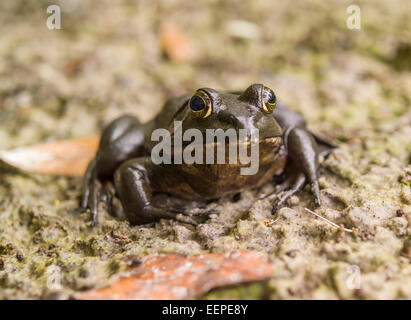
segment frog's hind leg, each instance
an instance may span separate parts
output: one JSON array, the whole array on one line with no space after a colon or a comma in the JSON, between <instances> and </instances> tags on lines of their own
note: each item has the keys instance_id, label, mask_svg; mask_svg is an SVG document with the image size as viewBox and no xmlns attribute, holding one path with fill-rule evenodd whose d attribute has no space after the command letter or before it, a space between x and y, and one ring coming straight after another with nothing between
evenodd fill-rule
<instances>
[{"instance_id":1,"label":"frog's hind leg","mask_svg":"<svg viewBox=\"0 0 411 320\"><path fill-rule=\"evenodd\" d=\"M157 221L161 219L172 219L191 224L196 225L196 221L187 216L182 217L178 217L177 213L154 205L153 202L153 191L152 184L159 179L168 179L169 175L165 172L163 167L153 164L150 157L143 157L130 160L121 165L114 174L114 182L125 214L132 225L143 224Z\"/></svg>"}]
</instances>

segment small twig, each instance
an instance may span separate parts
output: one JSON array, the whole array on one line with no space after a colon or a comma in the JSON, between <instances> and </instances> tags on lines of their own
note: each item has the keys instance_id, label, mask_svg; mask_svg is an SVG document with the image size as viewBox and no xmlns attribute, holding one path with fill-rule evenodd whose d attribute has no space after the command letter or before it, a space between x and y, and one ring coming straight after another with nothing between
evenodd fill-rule
<instances>
[{"instance_id":1,"label":"small twig","mask_svg":"<svg viewBox=\"0 0 411 320\"><path fill-rule=\"evenodd\" d=\"M337 224L329 220L315 212L307 208L304 208L306 211L312 214L328 223L333 226L341 230L352 233L353 231L353 230L345 228L345 227L337 225Z\"/></svg>"}]
</instances>

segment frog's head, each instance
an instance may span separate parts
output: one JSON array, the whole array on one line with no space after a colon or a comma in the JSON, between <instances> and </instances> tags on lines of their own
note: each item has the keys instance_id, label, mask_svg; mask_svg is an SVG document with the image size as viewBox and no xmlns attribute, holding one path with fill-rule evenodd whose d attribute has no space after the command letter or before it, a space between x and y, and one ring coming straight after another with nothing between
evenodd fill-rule
<instances>
[{"instance_id":1,"label":"frog's head","mask_svg":"<svg viewBox=\"0 0 411 320\"><path fill-rule=\"evenodd\" d=\"M261 84L253 84L247 88L244 92L236 94L225 93L221 93L209 88L204 88L197 90L187 103L183 118L183 130L194 128L198 129L204 132L207 129L224 129L222 130L235 129L237 133L239 129L245 129L249 136L258 129L260 140L275 137L279 137L282 133L281 128L275 119L272 114L276 104L276 97L273 90Z\"/></svg>"}]
</instances>

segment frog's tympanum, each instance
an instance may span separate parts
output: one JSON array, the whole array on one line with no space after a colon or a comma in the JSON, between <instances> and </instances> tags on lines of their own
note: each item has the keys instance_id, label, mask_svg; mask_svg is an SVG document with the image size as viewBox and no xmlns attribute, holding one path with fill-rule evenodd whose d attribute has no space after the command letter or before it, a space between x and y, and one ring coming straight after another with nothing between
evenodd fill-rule
<instances>
[{"instance_id":1,"label":"frog's tympanum","mask_svg":"<svg viewBox=\"0 0 411 320\"><path fill-rule=\"evenodd\" d=\"M122 211L132 224L142 224L156 221L162 218L174 219L195 224L184 204L177 207L165 206L155 201L155 195L161 193L192 203L203 204L223 196L237 194L245 189L256 188L270 181L276 185L273 193L279 194L272 210L273 214L290 197L299 191L308 183L316 205L321 204L318 180L319 157L328 155L335 146L309 132L304 119L277 101L274 91L261 84L253 84L244 91L237 93L224 93L208 88L202 88L191 96L182 96L168 100L157 117L148 123L142 124L134 116L126 115L115 120L106 127L102 135L95 159L90 163L84 178L84 189L82 203L83 210L91 209L93 224L97 218L98 203L103 200L110 209L114 194L120 199ZM156 164L152 161L151 152L157 142L151 140L154 129L163 128L173 132L175 123L180 123L183 131L189 129L197 129L205 135L207 129L234 129L237 133L241 129L250 135L258 129L258 169L254 174L244 175L239 172L245 164L228 162L224 163L187 163L183 161ZM184 148L180 147L173 152L175 158L175 152L184 152ZM204 138L202 147L207 148L207 142ZM244 143L237 140L236 144ZM227 145L233 142L225 141Z\"/></svg>"}]
</instances>

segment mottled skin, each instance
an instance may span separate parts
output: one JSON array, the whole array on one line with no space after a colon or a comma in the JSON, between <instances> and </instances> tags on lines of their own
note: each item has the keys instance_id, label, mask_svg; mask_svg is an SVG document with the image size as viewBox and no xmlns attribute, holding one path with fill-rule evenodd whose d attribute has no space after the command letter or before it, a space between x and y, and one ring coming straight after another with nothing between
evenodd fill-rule
<instances>
[{"instance_id":1,"label":"mottled skin","mask_svg":"<svg viewBox=\"0 0 411 320\"><path fill-rule=\"evenodd\" d=\"M334 146L307 131L304 119L278 102L273 112L268 112L264 108L267 97L266 93L272 91L260 84L254 84L241 93L221 93L208 88L200 89L207 95L212 106L212 112L205 118L194 116L189 95L169 99L156 119L142 125L134 116L126 115L113 121L104 130L95 159L90 163L84 178L85 183L82 204L83 210L91 209L93 224L96 220L98 201L105 201L110 209L114 191L120 199L124 213L132 224L148 223L163 218L177 219L177 213L190 213L183 208L165 208L153 202L153 193L166 193L184 199L200 202L219 198L224 195L237 193L243 190L260 186L276 176L285 177L281 184L277 184L274 193L282 193L273 207L273 213L291 196L303 188L308 182L317 205L321 204L318 182L319 154L328 154ZM156 165L151 161L150 153L155 143L151 141L151 132L157 128L165 128L172 132L175 119L182 121L183 131L190 128L197 128L204 133L206 129L245 129L249 132L259 129L259 171L254 175L240 175L241 164L165 164ZM187 216L182 221L195 224L194 220ZM114 181L115 191L109 189L110 181Z\"/></svg>"}]
</instances>

